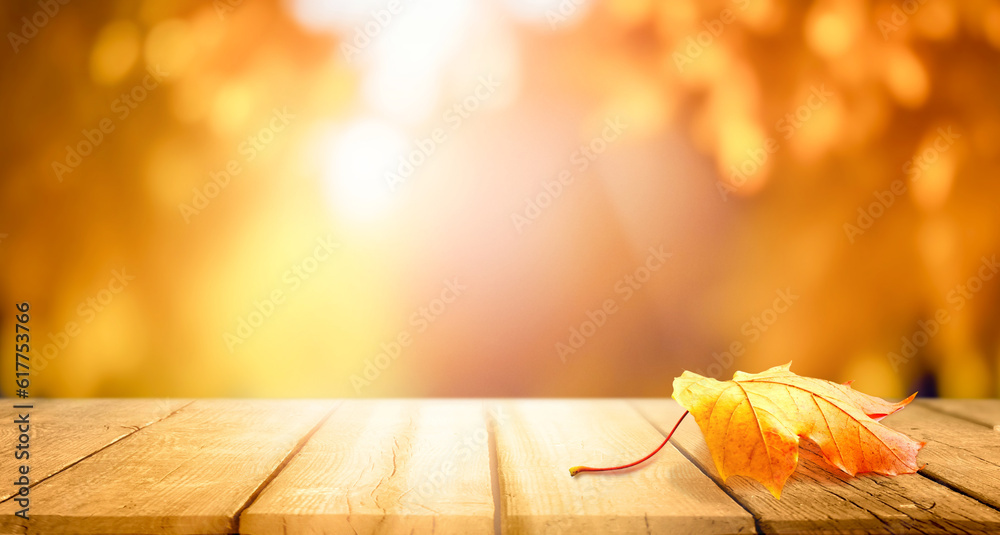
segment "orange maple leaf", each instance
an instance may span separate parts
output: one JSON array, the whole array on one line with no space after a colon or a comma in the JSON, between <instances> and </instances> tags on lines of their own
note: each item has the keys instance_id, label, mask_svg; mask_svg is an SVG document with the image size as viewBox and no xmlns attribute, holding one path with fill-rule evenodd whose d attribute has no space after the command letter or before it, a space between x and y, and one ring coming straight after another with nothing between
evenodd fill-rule
<instances>
[{"instance_id":1,"label":"orange maple leaf","mask_svg":"<svg viewBox=\"0 0 1000 535\"><path fill-rule=\"evenodd\" d=\"M723 382L686 371L673 382L673 397L693 415L704 436L722 481L733 475L747 476L761 483L778 499L788 477L797 467L799 440L804 437L816 444L827 462L851 475L867 472L889 475L913 473L920 469L915 458L923 444L878 422L882 418L905 407L916 394L898 403L893 403L855 391L849 385L796 375L788 370L791 363L756 374L736 372L732 380Z\"/></svg>"}]
</instances>

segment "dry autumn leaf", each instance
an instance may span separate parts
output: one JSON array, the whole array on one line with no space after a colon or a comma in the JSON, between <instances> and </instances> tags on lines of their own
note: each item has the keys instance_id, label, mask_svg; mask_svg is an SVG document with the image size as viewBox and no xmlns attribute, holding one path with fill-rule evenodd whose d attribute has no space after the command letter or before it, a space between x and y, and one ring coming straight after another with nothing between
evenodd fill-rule
<instances>
[{"instance_id":1,"label":"dry autumn leaf","mask_svg":"<svg viewBox=\"0 0 1000 535\"><path fill-rule=\"evenodd\" d=\"M919 469L915 458L923 444L883 425L877 421L905 407L917 394L895 404L855 391L850 385L799 376L789 371L790 363L756 374L737 372L731 381L719 381L686 371L673 382L673 397L692 414L702 431L722 481L733 475L747 476L761 483L778 499L787 479L797 467L799 439L805 438L816 444L827 462L851 475L867 472L889 475L913 473ZM609 470L574 466L570 473ZM649 459L658 449L646 457L623 467L632 466Z\"/></svg>"},{"instance_id":2,"label":"dry autumn leaf","mask_svg":"<svg viewBox=\"0 0 1000 535\"><path fill-rule=\"evenodd\" d=\"M867 472L889 475L913 473L919 469L915 458L923 444L883 425L878 420L905 407L916 395L894 404L853 390L851 386L797 375L789 371L790 363L756 374L737 372L731 381L722 382L686 371L674 381L674 398L692 414L702 431L722 480L734 475L742 475L760 481L777 499L785 482L797 466L799 438L807 438L817 445L826 461L850 475Z\"/></svg>"}]
</instances>

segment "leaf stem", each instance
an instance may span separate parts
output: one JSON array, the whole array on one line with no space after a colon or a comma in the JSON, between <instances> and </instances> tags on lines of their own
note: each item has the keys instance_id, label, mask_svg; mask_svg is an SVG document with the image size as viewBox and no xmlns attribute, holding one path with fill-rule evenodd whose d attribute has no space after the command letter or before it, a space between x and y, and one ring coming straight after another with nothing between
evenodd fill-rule
<instances>
[{"instance_id":1,"label":"leaf stem","mask_svg":"<svg viewBox=\"0 0 1000 535\"><path fill-rule=\"evenodd\" d=\"M639 464L647 460L652 457L665 446L672 436L683 420L690 412L686 411L679 419L671 431L667 435L663 442L654 450L643 458L628 464L618 466L597 468L584 466L575 466L569 469L571 477L583 472L588 472L611 471L628 468Z\"/></svg>"}]
</instances>

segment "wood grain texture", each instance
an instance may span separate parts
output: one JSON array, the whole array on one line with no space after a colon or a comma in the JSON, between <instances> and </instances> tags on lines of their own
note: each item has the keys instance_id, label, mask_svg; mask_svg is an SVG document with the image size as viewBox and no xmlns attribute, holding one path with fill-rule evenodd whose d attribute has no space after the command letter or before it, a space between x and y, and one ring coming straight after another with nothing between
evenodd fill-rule
<instances>
[{"instance_id":1,"label":"wood grain texture","mask_svg":"<svg viewBox=\"0 0 1000 535\"><path fill-rule=\"evenodd\" d=\"M125 438L41 483L31 491L30 521L13 516L18 506L11 500L0 504L0 529L4 533L66 533L93 534L130 533L219 534L236 532L235 516L299 442L333 407L330 401L199 400L164 419Z\"/></svg>"},{"instance_id":2,"label":"wood grain texture","mask_svg":"<svg viewBox=\"0 0 1000 535\"><path fill-rule=\"evenodd\" d=\"M0 474L15 474L20 465L29 464L31 482L38 482L54 474L70 465L140 429L165 417L191 402L190 400L142 399L125 400L113 399L77 399L71 400L32 399L26 400L9 400L0 410ZM29 456L27 460L14 458L20 432L14 420L25 414L29 420ZM13 496L17 489L12 485L1 485L0 490L0 501ZM32 404L32 409L13 409L13 404Z\"/></svg>"},{"instance_id":3,"label":"wood grain texture","mask_svg":"<svg viewBox=\"0 0 1000 535\"><path fill-rule=\"evenodd\" d=\"M918 399L914 402L928 408L954 416L958 418L974 422L991 428L1000 434L1000 399Z\"/></svg>"},{"instance_id":4,"label":"wood grain texture","mask_svg":"<svg viewBox=\"0 0 1000 535\"><path fill-rule=\"evenodd\" d=\"M492 534L494 521L487 428L483 401L397 401L348 401L341 405L286 467L240 517L241 534L345 533L350 534Z\"/></svg>"},{"instance_id":5,"label":"wood grain texture","mask_svg":"<svg viewBox=\"0 0 1000 535\"><path fill-rule=\"evenodd\" d=\"M904 410L890 416L883 420L885 424L912 437L926 442L918 459L927 465L920 472L981 501L1000 508L1000 433L984 426L929 409L925 405L912 404Z\"/></svg>"},{"instance_id":6,"label":"wood grain texture","mask_svg":"<svg viewBox=\"0 0 1000 535\"><path fill-rule=\"evenodd\" d=\"M1000 512L918 474L889 477L866 474L852 478L826 463L815 453L800 447L799 465L784 487L781 500L775 500L760 484L743 477L733 476L724 485L732 496L754 514L759 528L768 533L800 533L806 531L818 533L918 533L997 532L1000 528ZM672 441L720 484L719 477L699 428L692 418L686 418ZM671 428L684 410L672 400L640 400L634 405L662 430Z\"/></svg>"},{"instance_id":7,"label":"wood grain texture","mask_svg":"<svg viewBox=\"0 0 1000 535\"><path fill-rule=\"evenodd\" d=\"M732 500L669 444L646 465L626 471L600 474L585 473L571 479L567 470L574 465L606 466L633 460L647 454L664 438L626 402L618 400L528 400L499 402L501 417L494 418L503 533L507 535L543 533L547 534L688 533L753 533L753 518Z\"/></svg>"}]
</instances>

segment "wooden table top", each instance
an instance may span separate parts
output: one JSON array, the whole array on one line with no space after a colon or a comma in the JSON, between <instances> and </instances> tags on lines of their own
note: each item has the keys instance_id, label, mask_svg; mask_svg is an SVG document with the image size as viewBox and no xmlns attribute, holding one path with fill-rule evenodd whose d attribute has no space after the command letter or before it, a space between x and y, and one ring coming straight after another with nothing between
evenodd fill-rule
<instances>
[{"instance_id":1,"label":"wooden table top","mask_svg":"<svg viewBox=\"0 0 1000 535\"><path fill-rule=\"evenodd\" d=\"M29 521L17 516L17 442L15 400L7 400L0 431L0 533L179 533L190 534L401 533L428 534L795 533L808 532L915 533L1000 532L1000 400L919 400L883 422L927 443L918 460L926 465L918 474L890 477L870 475L848 478L805 450L779 501L755 482L736 476L721 484L697 425L688 417L668 446L644 465L621 473L568 475L570 465L613 465L640 457L657 445L683 411L671 400L207 400L97 399L89 400L34 400L30 415Z\"/></svg>"}]
</instances>

